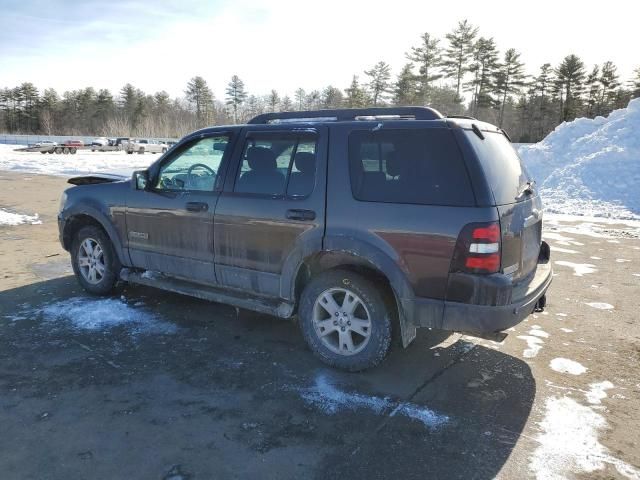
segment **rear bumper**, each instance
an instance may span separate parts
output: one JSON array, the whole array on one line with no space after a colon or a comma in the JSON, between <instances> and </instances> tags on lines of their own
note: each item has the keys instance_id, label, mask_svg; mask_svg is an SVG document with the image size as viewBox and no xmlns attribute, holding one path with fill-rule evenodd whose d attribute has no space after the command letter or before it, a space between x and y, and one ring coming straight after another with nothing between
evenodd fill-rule
<instances>
[{"instance_id":1,"label":"rear bumper","mask_svg":"<svg viewBox=\"0 0 640 480\"><path fill-rule=\"evenodd\" d=\"M445 330L460 331L475 333L487 333L507 329L519 323L532 313L538 301L546 292L552 280L552 272L551 263L539 264L533 277L527 285L523 296L505 305L482 305L445 301L442 324L441 328ZM517 286L514 290L514 294L518 290Z\"/></svg>"},{"instance_id":2,"label":"rear bumper","mask_svg":"<svg viewBox=\"0 0 640 480\"><path fill-rule=\"evenodd\" d=\"M546 292L552 280L552 271L551 262L539 264L531 277L514 285L507 276L501 274L489 275L467 275L463 278L453 279L459 288L463 283L467 288L458 290L465 301L446 301L421 298L415 298L411 300L403 299L402 304L405 316L417 327L427 327L445 330L475 333L488 333L507 329L519 323L532 313L538 301Z\"/></svg>"}]
</instances>

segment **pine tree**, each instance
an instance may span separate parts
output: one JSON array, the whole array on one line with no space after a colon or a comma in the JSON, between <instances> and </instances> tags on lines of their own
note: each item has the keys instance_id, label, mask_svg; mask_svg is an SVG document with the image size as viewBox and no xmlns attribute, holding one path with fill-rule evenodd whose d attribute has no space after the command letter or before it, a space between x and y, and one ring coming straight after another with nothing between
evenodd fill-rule
<instances>
[{"instance_id":1,"label":"pine tree","mask_svg":"<svg viewBox=\"0 0 640 480\"><path fill-rule=\"evenodd\" d=\"M185 92L187 101L193 105L195 109L196 117L197 127L203 127L209 124L212 119L214 96L206 81L200 76L195 76L188 83Z\"/></svg>"},{"instance_id":2,"label":"pine tree","mask_svg":"<svg viewBox=\"0 0 640 480\"><path fill-rule=\"evenodd\" d=\"M233 122L238 124L238 111L247 98L247 93L245 89L244 83L237 75L233 75L230 82L228 84L226 91L226 105L231 107L233 114Z\"/></svg>"},{"instance_id":3,"label":"pine tree","mask_svg":"<svg viewBox=\"0 0 640 480\"><path fill-rule=\"evenodd\" d=\"M298 88L295 92L294 96L297 109L300 111L304 110L305 105L306 101L306 93L304 89L302 88Z\"/></svg>"},{"instance_id":4,"label":"pine tree","mask_svg":"<svg viewBox=\"0 0 640 480\"><path fill-rule=\"evenodd\" d=\"M418 75L415 77L419 85L420 101L423 105L427 105L430 99L429 94L431 84L442 77L442 74L437 72L442 60L441 49L439 46L439 39L432 37L429 33L425 32L421 37L421 44L417 47L411 47L411 51L406 54L407 59L415 63L418 67ZM409 80L405 65L405 80Z\"/></svg>"},{"instance_id":5,"label":"pine tree","mask_svg":"<svg viewBox=\"0 0 640 480\"><path fill-rule=\"evenodd\" d=\"M484 108L493 106L495 102L492 96L496 88L496 77L499 64L498 59L498 50L492 37L488 39L481 37L474 43L473 55L473 59L470 70L473 75L473 79L466 85L467 89L472 92L472 96L470 109L472 116L477 116L479 108Z\"/></svg>"},{"instance_id":6,"label":"pine tree","mask_svg":"<svg viewBox=\"0 0 640 480\"><path fill-rule=\"evenodd\" d=\"M321 96L320 92L317 90L313 90L306 96L305 101L305 110L309 111L310 110L316 110L320 108Z\"/></svg>"},{"instance_id":7,"label":"pine tree","mask_svg":"<svg viewBox=\"0 0 640 480\"><path fill-rule=\"evenodd\" d=\"M474 27L465 19L459 23L454 31L446 35L449 45L445 50L442 63L444 71L447 77L455 79L456 85L456 95L460 98L461 87L464 76L469 71L469 67L472 57L474 40L478 32L478 28Z\"/></svg>"},{"instance_id":8,"label":"pine tree","mask_svg":"<svg viewBox=\"0 0 640 480\"><path fill-rule=\"evenodd\" d=\"M600 94L601 86L599 81L600 79L600 70L598 65L594 65L593 69L586 79L587 95L586 104L587 102L586 117L593 117L599 108Z\"/></svg>"},{"instance_id":9,"label":"pine tree","mask_svg":"<svg viewBox=\"0 0 640 480\"><path fill-rule=\"evenodd\" d=\"M321 104L322 108L327 109L337 109L342 107L343 101L343 95L341 91L337 88L330 85L324 89L321 95Z\"/></svg>"},{"instance_id":10,"label":"pine tree","mask_svg":"<svg viewBox=\"0 0 640 480\"><path fill-rule=\"evenodd\" d=\"M294 107L292 102L289 96L286 96L282 98L281 107L282 111L292 111Z\"/></svg>"},{"instance_id":11,"label":"pine tree","mask_svg":"<svg viewBox=\"0 0 640 480\"><path fill-rule=\"evenodd\" d=\"M640 97L640 67L639 67L634 70L633 75L633 76L630 82L631 92L632 98L635 98Z\"/></svg>"},{"instance_id":12,"label":"pine tree","mask_svg":"<svg viewBox=\"0 0 640 480\"><path fill-rule=\"evenodd\" d=\"M564 98L563 104L561 110L561 120L564 121L572 120L578 113L580 95L582 92L585 75L584 64L580 58L573 54L564 58L560 65L556 69L557 82L559 87L561 87Z\"/></svg>"},{"instance_id":13,"label":"pine tree","mask_svg":"<svg viewBox=\"0 0 640 480\"><path fill-rule=\"evenodd\" d=\"M383 61L380 61L369 70L364 72L370 79L367 85L371 93L371 97L373 106L378 106L379 103L384 103L391 88L391 69L389 65Z\"/></svg>"},{"instance_id":14,"label":"pine tree","mask_svg":"<svg viewBox=\"0 0 640 480\"><path fill-rule=\"evenodd\" d=\"M617 72L617 68L611 61L607 61L602 65L601 74L598 80L601 86L601 94L598 106L598 115L604 115L610 113L614 107L616 96L616 92L620 85L619 78Z\"/></svg>"},{"instance_id":15,"label":"pine tree","mask_svg":"<svg viewBox=\"0 0 640 480\"><path fill-rule=\"evenodd\" d=\"M278 92L274 89L272 89L268 97L268 101L269 107L271 112L275 112L278 110L280 103L280 98Z\"/></svg>"},{"instance_id":16,"label":"pine tree","mask_svg":"<svg viewBox=\"0 0 640 480\"><path fill-rule=\"evenodd\" d=\"M424 99L424 86L425 84L416 77L413 72L411 63L407 63L402 69L398 76L397 80L394 87L393 102L396 105L406 106L418 103L417 98ZM420 87L418 87L418 82L420 82Z\"/></svg>"},{"instance_id":17,"label":"pine tree","mask_svg":"<svg viewBox=\"0 0 640 480\"><path fill-rule=\"evenodd\" d=\"M550 63L545 63L540 68L540 72L534 81L534 90L537 101L537 115L534 116L533 122L534 138L539 139L543 138L548 129L547 124L550 117L551 104L550 99L551 92L554 81L552 68Z\"/></svg>"},{"instance_id":18,"label":"pine tree","mask_svg":"<svg viewBox=\"0 0 640 480\"><path fill-rule=\"evenodd\" d=\"M358 78L355 74L352 79L351 85L345 91L345 98L344 103L347 108L362 108L366 106L368 101L366 92L359 84Z\"/></svg>"},{"instance_id":19,"label":"pine tree","mask_svg":"<svg viewBox=\"0 0 640 480\"><path fill-rule=\"evenodd\" d=\"M509 96L519 94L525 84L524 64L520 60L520 55L515 49L511 48L505 52L504 59L497 73L497 90L501 96L501 104L499 118L499 127L503 126L505 106Z\"/></svg>"}]
</instances>

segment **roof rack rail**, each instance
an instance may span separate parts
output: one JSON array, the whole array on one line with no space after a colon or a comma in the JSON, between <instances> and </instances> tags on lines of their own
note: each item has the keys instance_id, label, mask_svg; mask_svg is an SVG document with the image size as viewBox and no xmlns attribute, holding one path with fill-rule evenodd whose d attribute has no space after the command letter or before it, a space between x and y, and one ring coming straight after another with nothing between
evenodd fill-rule
<instances>
[{"instance_id":1,"label":"roof rack rail","mask_svg":"<svg viewBox=\"0 0 640 480\"><path fill-rule=\"evenodd\" d=\"M447 115L446 118L462 119L477 120L475 117L464 115Z\"/></svg>"},{"instance_id":2,"label":"roof rack rail","mask_svg":"<svg viewBox=\"0 0 640 480\"><path fill-rule=\"evenodd\" d=\"M255 117L248 121L248 124L264 124L275 123L332 121L332 122L381 119L392 120L398 119L415 120L433 120L443 118L442 114L433 108L427 107L377 107L375 108L349 109L335 109L271 113L262 114Z\"/></svg>"}]
</instances>

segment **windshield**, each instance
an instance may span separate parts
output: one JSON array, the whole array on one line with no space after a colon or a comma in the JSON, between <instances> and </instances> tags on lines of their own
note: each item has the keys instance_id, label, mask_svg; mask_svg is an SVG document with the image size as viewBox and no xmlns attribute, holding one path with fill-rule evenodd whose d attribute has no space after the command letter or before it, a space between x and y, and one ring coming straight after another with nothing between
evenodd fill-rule
<instances>
[{"instance_id":1,"label":"windshield","mask_svg":"<svg viewBox=\"0 0 640 480\"><path fill-rule=\"evenodd\" d=\"M480 161L489 185L492 190L496 204L501 205L512 203L524 200L529 197L522 194L531 178L516 151L503 133L491 132L482 132L485 138L481 139L473 131L466 131L467 136L474 150Z\"/></svg>"}]
</instances>

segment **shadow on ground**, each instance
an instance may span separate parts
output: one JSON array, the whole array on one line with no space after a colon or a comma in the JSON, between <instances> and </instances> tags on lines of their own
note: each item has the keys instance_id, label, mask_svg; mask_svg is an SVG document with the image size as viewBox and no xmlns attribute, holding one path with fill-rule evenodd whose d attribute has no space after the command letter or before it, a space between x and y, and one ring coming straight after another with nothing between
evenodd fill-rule
<instances>
[{"instance_id":1,"label":"shadow on ground","mask_svg":"<svg viewBox=\"0 0 640 480\"><path fill-rule=\"evenodd\" d=\"M125 287L117 297L132 311L145 313L143 320L173 325L172 330L133 328L127 323L93 329L82 328L64 315L51 317L46 306L59 306L73 298L87 299L70 276L0 292L0 425L4 426L0 442L2 478L165 478L339 478L494 478L507 460L527 421L535 394L535 382L526 363L495 350L477 346L441 332L423 331L408 350L396 349L381 367L361 374L347 374L326 368L309 353L294 323L147 288ZM80 317L94 310L96 299L81 300L73 315ZM415 410L416 415L399 415L400 407ZM429 412L444 422L429 423Z\"/></svg>"}]
</instances>

